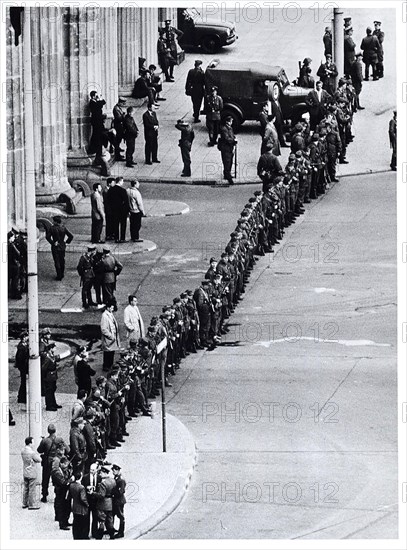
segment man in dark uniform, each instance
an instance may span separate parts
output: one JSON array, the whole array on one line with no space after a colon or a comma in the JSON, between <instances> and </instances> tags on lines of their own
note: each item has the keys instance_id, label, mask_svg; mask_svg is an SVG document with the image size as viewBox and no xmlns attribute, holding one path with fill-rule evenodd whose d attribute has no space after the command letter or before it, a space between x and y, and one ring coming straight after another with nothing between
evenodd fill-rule
<instances>
[{"instance_id":1,"label":"man in dark uniform","mask_svg":"<svg viewBox=\"0 0 407 550\"><path fill-rule=\"evenodd\" d=\"M209 138L208 146L213 146L216 144L218 135L220 130L221 116L221 112L223 108L223 102L222 98L218 94L218 89L216 86L212 86L210 94L206 96L205 101L206 125L208 130Z\"/></svg>"},{"instance_id":2,"label":"man in dark uniform","mask_svg":"<svg viewBox=\"0 0 407 550\"><path fill-rule=\"evenodd\" d=\"M267 191L268 188L276 177L283 174L282 167L277 157L271 151L272 147L269 143L266 147L266 152L260 156L257 167L257 173L259 177L263 183L263 193Z\"/></svg>"},{"instance_id":3,"label":"man in dark uniform","mask_svg":"<svg viewBox=\"0 0 407 550\"><path fill-rule=\"evenodd\" d=\"M107 304L109 301L114 300L114 292L116 289L116 282L117 276L122 272L123 266L115 257L110 254L110 248L103 248L103 256L102 260L103 272L102 293L103 297L103 303Z\"/></svg>"},{"instance_id":4,"label":"man in dark uniform","mask_svg":"<svg viewBox=\"0 0 407 550\"><path fill-rule=\"evenodd\" d=\"M113 463L112 467L112 471L116 485L113 491L113 521L117 516L120 522L118 531L115 534L115 538L124 538L125 523L124 510L124 506L126 502L125 491L126 487L126 483L125 479L121 475L121 467Z\"/></svg>"},{"instance_id":5,"label":"man in dark uniform","mask_svg":"<svg viewBox=\"0 0 407 550\"><path fill-rule=\"evenodd\" d=\"M217 262L216 258L212 257L211 259L210 257L210 266L207 271L205 275L205 279L209 280L212 283L214 280L217 270Z\"/></svg>"},{"instance_id":6,"label":"man in dark uniform","mask_svg":"<svg viewBox=\"0 0 407 550\"><path fill-rule=\"evenodd\" d=\"M363 39L360 47L363 52L363 61L365 64L365 76L364 80L367 81L369 80L369 69L372 65L373 76L373 80L378 80L377 71L378 53L381 47L377 36L372 34L372 29L368 26L366 30L366 35Z\"/></svg>"},{"instance_id":7,"label":"man in dark uniform","mask_svg":"<svg viewBox=\"0 0 407 550\"><path fill-rule=\"evenodd\" d=\"M184 177L191 177L191 151L192 145L195 135L194 131L190 123L179 119L175 127L181 131L181 137L179 141L179 145L183 162L183 170L181 176Z\"/></svg>"},{"instance_id":8,"label":"man in dark uniform","mask_svg":"<svg viewBox=\"0 0 407 550\"><path fill-rule=\"evenodd\" d=\"M393 111L393 117L389 123L389 132L390 146L392 150L392 155L391 162L390 166L393 171L397 171L397 111Z\"/></svg>"},{"instance_id":9,"label":"man in dark uniform","mask_svg":"<svg viewBox=\"0 0 407 550\"><path fill-rule=\"evenodd\" d=\"M87 247L87 251L81 256L78 263L77 268L78 273L81 278L82 293L82 307L85 309L97 304L92 300L92 295L91 291L93 284L94 279L93 262L93 257L97 247L93 245Z\"/></svg>"},{"instance_id":10,"label":"man in dark uniform","mask_svg":"<svg viewBox=\"0 0 407 550\"><path fill-rule=\"evenodd\" d=\"M175 62L170 64L169 69L169 73L170 79L173 79L173 73L175 64L177 64L178 51L177 50L177 40L183 36L183 32L171 26L171 20L169 19L165 21L164 34L166 45L170 52L171 56Z\"/></svg>"},{"instance_id":11,"label":"man in dark uniform","mask_svg":"<svg viewBox=\"0 0 407 550\"><path fill-rule=\"evenodd\" d=\"M9 297L13 299L22 299L20 284L21 268L23 260L22 255L18 249L15 242L16 237L14 232L10 231L8 234L7 258L8 260L8 277Z\"/></svg>"},{"instance_id":12,"label":"man in dark uniform","mask_svg":"<svg viewBox=\"0 0 407 550\"><path fill-rule=\"evenodd\" d=\"M335 64L332 61L332 55L327 53L326 58L326 62L321 64L317 72L317 76L319 77L323 84L323 89L327 91L329 94L334 95L335 91L335 80L338 75L338 71Z\"/></svg>"},{"instance_id":13,"label":"man in dark uniform","mask_svg":"<svg viewBox=\"0 0 407 550\"><path fill-rule=\"evenodd\" d=\"M193 297L197 307L199 318L199 328L200 342L202 346L210 346L209 334L211 319L211 306L209 290L209 284L210 284L208 280L203 280L199 288L195 290Z\"/></svg>"},{"instance_id":14,"label":"man in dark uniform","mask_svg":"<svg viewBox=\"0 0 407 550\"><path fill-rule=\"evenodd\" d=\"M113 522L112 504L113 492L116 486L115 480L109 475L109 471L106 467L102 466L100 470L100 476L101 480L96 491L94 493L95 498L99 524L97 539L101 540L106 529L111 539L115 539L115 532Z\"/></svg>"},{"instance_id":15,"label":"man in dark uniform","mask_svg":"<svg viewBox=\"0 0 407 550\"><path fill-rule=\"evenodd\" d=\"M56 403L55 393L57 388L57 364L58 358L54 354L55 343L50 343L45 346L44 350L41 354L41 371L43 379L46 410L51 411L55 411L62 406Z\"/></svg>"},{"instance_id":16,"label":"man in dark uniform","mask_svg":"<svg viewBox=\"0 0 407 550\"><path fill-rule=\"evenodd\" d=\"M133 156L135 149L135 142L139 132L135 121L133 116L134 112L134 107L131 106L127 108L127 113L124 118L123 123L123 127L124 135L126 143L126 167L134 167L137 163L133 161Z\"/></svg>"},{"instance_id":17,"label":"man in dark uniform","mask_svg":"<svg viewBox=\"0 0 407 550\"><path fill-rule=\"evenodd\" d=\"M127 193L123 186L123 177L117 177L115 181L115 185L110 188L107 194L107 199L110 203L114 238L116 243L125 242L127 223L127 219L129 212Z\"/></svg>"},{"instance_id":18,"label":"man in dark uniform","mask_svg":"<svg viewBox=\"0 0 407 550\"><path fill-rule=\"evenodd\" d=\"M325 57L328 54L332 55L332 32L330 27L326 27L325 29L325 33L323 36L324 49L324 53Z\"/></svg>"},{"instance_id":19,"label":"man in dark uniform","mask_svg":"<svg viewBox=\"0 0 407 550\"><path fill-rule=\"evenodd\" d=\"M125 107L126 103L126 98L122 97L118 97L118 102L113 108L113 127L116 131L115 146L115 160L118 161L124 160L120 153L122 152L120 146L122 141L124 137L124 129L123 124L126 113Z\"/></svg>"},{"instance_id":20,"label":"man in dark uniform","mask_svg":"<svg viewBox=\"0 0 407 550\"><path fill-rule=\"evenodd\" d=\"M345 32L344 41L344 74L350 77L351 73L351 68L353 63L355 59L355 51L356 45L352 37L353 35L353 28L349 27Z\"/></svg>"},{"instance_id":21,"label":"man in dark uniform","mask_svg":"<svg viewBox=\"0 0 407 550\"><path fill-rule=\"evenodd\" d=\"M378 58L376 68L376 76L379 78L383 78L384 74L384 67L383 63L384 57L383 43L385 34L381 29L381 21L374 21L374 25L375 29L373 33L378 39L380 47L377 53Z\"/></svg>"},{"instance_id":22,"label":"man in dark uniform","mask_svg":"<svg viewBox=\"0 0 407 550\"><path fill-rule=\"evenodd\" d=\"M223 177L227 180L230 185L235 184L232 178L231 171L233 161L234 149L237 144L233 130L232 126L233 118L229 116L225 120L225 125L222 126L220 130L220 135L218 143L218 148L221 152L222 161L223 165Z\"/></svg>"},{"instance_id":23,"label":"man in dark uniform","mask_svg":"<svg viewBox=\"0 0 407 550\"><path fill-rule=\"evenodd\" d=\"M68 522L71 511L70 499L68 497L69 486L72 479L72 470L67 457L62 456L59 463L59 467L52 470L51 476L54 487L55 495L54 505L55 513L55 518L59 523L60 530L69 530L70 525Z\"/></svg>"},{"instance_id":24,"label":"man in dark uniform","mask_svg":"<svg viewBox=\"0 0 407 550\"><path fill-rule=\"evenodd\" d=\"M172 64L176 62L172 57L170 49L167 45L165 37L165 31L162 27L159 30L159 37L157 43L157 51L158 61L162 71L164 73L167 82L174 82L174 80L169 73L169 69Z\"/></svg>"},{"instance_id":25,"label":"man in dark uniform","mask_svg":"<svg viewBox=\"0 0 407 550\"><path fill-rule=\"evenodd\" d=\"M53 216L53 224L48 231L46 237L47 241L51 244L51 250L56 271L56 280L61 280L64 278L65 264L65 257L66 245L72 241L74 237L73 235L66 227L62 226L62 218L59 216Z\"/></svg>"},{"instance_id":26,"label":"man in dark uniform","mask_svg":"<svg viewBox=\"0 0 407 550\"><path fill-rule=\"evenodd\" d=\"M202 103L205 93L205 84L204 73L201 67L203 61L199 60L195 60L194 64L194 68L189 70L187 77L185 88L186 95L190 96L192 101L193 107L193 114L195 123L200 122L199 116Z\"/></svg>"},{"instance_id":27,"label":"man in dark uniform","mask_svg":"<svg viewBox=\"0 0 407 550\"><path fill-rule=\"evenodd\" d=\"M152 103L149 103L147 111L143 115L144 134L145 140L145 163L149 165L153 163L160 163L157 157L158 153L158 134L159 124L156 113L154 111L154 107Z\"/></svg>"},{"instance_id":28,"label":"man in dark uniform","mask_svg":"<svg viewBox=\"0 0 407 550\"><path fill-rule=\"evenodd\" d=\"M115 184L115 178L109 177L106 181L106 187L102 193L105 213L106 225L105 231L106 235L106 240L114 240L113 227L112 208L111 204L109 200L109 191Z\"/></svg>"},{"instance_id":29,"label":"man in dark uniform","mask_svg":"<svg viewBox=\"0 0 407 550\"><path fill-rule=\"evenodd\" d=\"M329 176L331 181L335 182L339 181L336 176L336 166L337 160L341 152L341 142L339 134L335 131L330 123L327 123L326 126L327 133L326 137L327 151L327 168Z\"/></svg>"},{"instance_id":30,"label":"man in dark uniform","mask_svg":"<svg viewBox=\"0 0 407 550\"><path fill-rule=\"evenodd\" d=\"M354 88L356 95L356 107L358 110L362 110L365 108L360 105L360 94L362 90L363 82L363 78L362 59L363 55L360 51L356 56L355 60L351 68L351 74L352 84Z\"/></svg>"},{"instance_id":31,"label":"man in dark uniform","mask_svg":"<svg viewBox=\"0 0 407 550\"><path fill-rule=\"evenodd\" d=\"M47 502L48 493L50 477L51 477L52 464L57 454L57 448L63 448L67 454L69 452L69 448L62 438L56 435L56 430L55 425L51 423L47 427L48 436L42 439L36 451L41 455L42 461L42 495L41 502Z\"/></svg>"}]
</instances>

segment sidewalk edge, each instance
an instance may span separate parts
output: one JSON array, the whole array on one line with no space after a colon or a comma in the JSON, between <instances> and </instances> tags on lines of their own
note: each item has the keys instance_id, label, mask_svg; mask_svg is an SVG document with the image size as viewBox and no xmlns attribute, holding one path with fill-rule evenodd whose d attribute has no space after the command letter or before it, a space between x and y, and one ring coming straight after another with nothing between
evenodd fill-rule
<instances>
[{"instance_id":1,"label":"sidewalk edge","mask_svg":"<svg viewBox=\"0 0 407 550\"><path fill-rule=\"evenodd\" d=\"M136 526L131 528L125 532L124 540L134 540L139 538L153 529L171 515L181 503L188 489L196 463L197 457L195 442L189 429L176 417L172 415L167 415L176 419L182 426L185 433L186 445L184 470L179 474L172 491L167 500L148 518Z\"/></svg>"}]
</instances>

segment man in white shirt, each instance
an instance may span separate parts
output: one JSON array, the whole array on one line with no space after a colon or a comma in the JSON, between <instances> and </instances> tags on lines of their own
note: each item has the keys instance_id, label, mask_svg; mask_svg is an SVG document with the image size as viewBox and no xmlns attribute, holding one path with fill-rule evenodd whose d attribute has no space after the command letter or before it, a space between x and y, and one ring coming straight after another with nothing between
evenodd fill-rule
<instances>
[{"instance_id":1,"label":"man in white shirt","mask_svg":"<svg viewBox=\"0 0 407 550\"><path fill-rule=\"evenodd\" d=\"M130 218L130 230L131 238L133 242L143 242L143 240L139 238L139 233L141 226L141 219L145 214L143 202L141 194L139 190L139 183L136 179L130 182L130 187L127 191L129 204Z\"/></svg>"},{"instance_id":2,"label":"man in white shirt","mask_svg":"<svg viewBox=\"0 0 407 550\"><path fill-rule=\"evenodd\" d=\"M124 311L124 324L126 328L128 341L135 340L145 336L145 330L143 321L137 305L138 302L136 297L133 294L128 297L129 304Z\"/></svg>"}]
</instances>

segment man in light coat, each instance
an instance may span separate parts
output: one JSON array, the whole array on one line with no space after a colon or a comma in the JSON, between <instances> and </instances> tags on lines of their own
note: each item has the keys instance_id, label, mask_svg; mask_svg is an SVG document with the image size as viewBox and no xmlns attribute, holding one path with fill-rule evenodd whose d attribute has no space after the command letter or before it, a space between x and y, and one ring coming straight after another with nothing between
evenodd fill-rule
<instances>
[{"instance_id":1,"label":"man in light coat","mask_svg":"<svg viewBox=\"0 0 407 550\"><path fill-rule=\"evenodd\" d=\"M128 298L129 304L124 311L124 323L127 331L126 335L128 339L129 345L131 340L137 340L140 338L145 336L145 329L143 321L139 309L137 305L138 302L136 296L130 295Z\"/></svg>"},{"instance_id":2,"label":"man in light coat","mask_svg":"<svg viewBox=\"0 0 407 550\"><path fill-rule=\"evenodd\" d=\"M94 183L93 186L93 192L91 195L91 216L92 220L91 229L91 242L96 244L105 242L101 238L101 234L104 226L106 222L105 211L102 193L102 187L100 183Z\"/></svg>"},{"instance_id":3,"label":"man in light coat","mask_svg":"<svg viewBox=\"0 0 407 550\"><path fill-rule=\"evenodd\" d=\"M139 233L141 226L141 220L145 215L144 207L142 198L141 194L139 190L139 183L136 179L130 182L130 187L127 191L129 204L130 220L130 232L131 238L133 242L143 242L143 240L139 238Z\"/></svg>"},{"instance_id":4,"label":"man in light coat","mask_svg":"<svg viewBox=\"0 0 407 550\"><path fill-rule=\"evenodd\" d=\"M101 345L103 353L103 371L109 371L114 363L114 353L120 349L120 340L118 323L113 313L115 306L115 302L111 301L106 303L106 308L101 317Z\"/></svg>"},{"instance_id":5,"label":"man in light coat","mask_svg":"<svg viewBox=\"0 0 407 550\"><path fill-rule=\"evenodd\" d=\"M24 482L23 499L23 508L28 508L31 510L35 510L40 508L37 498L36 493L37 467L37 463L41 462L40 456L33 448L33 437L27 437L25 440L25 446L21 453L23 464L23 478Z\"/></svg>"}]
</instances>

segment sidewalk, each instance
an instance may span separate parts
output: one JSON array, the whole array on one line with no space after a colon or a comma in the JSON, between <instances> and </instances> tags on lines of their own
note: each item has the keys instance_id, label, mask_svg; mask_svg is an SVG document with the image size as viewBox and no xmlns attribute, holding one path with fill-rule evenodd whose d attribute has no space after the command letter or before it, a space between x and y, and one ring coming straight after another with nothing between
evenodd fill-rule
<instances>
[{"instance_id":1,"label":"sidewalk","mask_svg":"<svg viewBox=\"0 0 407 550\"><path fill-rule=\"evenodd\" d=\"M127 483L125 512L126 526L125 538L134 539L146 533L167 517L180 503L188 487L195 463L196 457L195 445L189 430L174 416L167 415L167 453L162 453L161 412L156 409L153 419L146 417L135 418L126 425L130 435L120 449L108 452L107 461L122 466L122 474ZM10 539L49 539L72 540L72 531L61 531L54 519L54 495L51 483L49 500L39 510L33 511L22 509L22 486L22 463L20 454L23 447L26 434L26 414L22 412L15 412L16 426L9 428L10 438L10 528ZM43 411L43 428L42 433L46 436L48 423L54 423L60 436L69 443L69 426L70 410L75 397L71 394L58 394L58 401L64 407L57 412ZM11 393L11 402L16 402L16 393ZM38 466L38 480L41 481L41 467ZM158 400L152 407L161 407ZM40 499L40 483L37 488Z\"/></svg>"}]
</instances>

